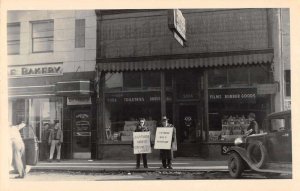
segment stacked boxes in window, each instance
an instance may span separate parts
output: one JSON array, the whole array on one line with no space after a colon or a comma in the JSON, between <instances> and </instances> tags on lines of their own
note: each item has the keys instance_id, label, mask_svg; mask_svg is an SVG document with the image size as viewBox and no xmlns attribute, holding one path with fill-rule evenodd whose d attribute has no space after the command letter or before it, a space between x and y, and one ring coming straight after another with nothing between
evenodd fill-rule
<instances>
[{"instance_id":1,"label":"stacked boxes in window","mask_svg":"<svg viewBox=\"0 0 300 191\"><path fill-rule=\"evenodd\" d=\"M135 131L138 121L125 121L124 129L121 133L121 141L132 141L133 139L133 132Z\"/></svg>"}]
</instances>

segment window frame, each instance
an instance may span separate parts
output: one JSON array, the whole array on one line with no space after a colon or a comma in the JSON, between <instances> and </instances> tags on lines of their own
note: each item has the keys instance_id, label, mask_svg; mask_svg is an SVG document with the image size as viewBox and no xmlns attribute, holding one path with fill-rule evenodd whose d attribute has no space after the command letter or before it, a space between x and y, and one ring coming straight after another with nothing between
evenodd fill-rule
<instances>
[{"instance_id":1,"label":"window frame","mask_svg":"<svg viewBox=\"0 0 300 191\"><path fill-rule=\"evenodd\" d=\"M21 26L20 22L16 22L12 23L8 23L7 26L7 32L8 32L8 28L10 27L17 26L19 27L19 35L18 33L19 37L19 40L8 40L8 34L7 35L7 54L10 55L19 55L20 53L20 44L21 38L20 40L21 32ZM8 50L9 42L17 42L18 44L18 52L14 53L8 53Z\"/></svg>"},{"instance_id":2,"label":"window frame","mask_svg":"<svg viewBox=\"0 0 300 191\"><path fill-rule=\"evenodd\" d=\"M54 52L54 21L53 19L49 20L45 20L33 21L29 22L31 23L31 48L32 53L41 53ZM51 36L42 37L36 38L33 37L33 32L34 24L39 24L41 23L53 23L53 35ZM53 46L52 50L40 51L34 51L34 39L44 39L47 38L52 38L52 42Z\"/></svg>"}]
</instances>

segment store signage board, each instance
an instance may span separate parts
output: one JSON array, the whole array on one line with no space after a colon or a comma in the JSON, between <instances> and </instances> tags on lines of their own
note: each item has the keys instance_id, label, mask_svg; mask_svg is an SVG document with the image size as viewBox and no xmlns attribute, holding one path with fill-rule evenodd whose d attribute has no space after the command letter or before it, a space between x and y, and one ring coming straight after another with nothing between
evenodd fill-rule
<instances>
[{"instance_id":1,"label":"store signage board","mask_svg":"<svg viewBox=\"0 0 300 191\"><path fill-rule=\"evenodd\" d=\"M208 95L209 101L214 102L237 102L252 103L256 103L257 92L256 88L227 88L229 89L224 88L222 89L209 89L208 91Z\"/></svg>"},{"instance_id":2,"label":"store signage board","mask_svg":"<svg viewBox=\"0 0 300 191\"><path fill-rule=\"evenodd\" d=\"M168 19L168 25L170 29L173 33L175 39L183 46L184 46L184 42L186 41L186 21L182 13L179 9L171 9L173 10L169 10Z\"/></svg>"},{"instance_id":3,"label":"store signage board","mask_svg":"<svg viewBox=\"0 0 300 191\"><path fill-rule=\"evenodd\" d=\"M24 65L8 66L8 77L11 78L33 77L50 76L56 76L63 75L63 63L47 63L45 64L32 64Z\"/></svg>"},{"instance_id":4,"label":"store signage board","mask_svg":"<svg viewBox=\"0 0 300 191\"><path fill-rule=\"evenodd\" d=\"M140 93L134 92L130 92L132 93L109 93L105 95L106 97L105 99L107 103L148 103L159 102L161 101L160 92L138 92ZM166 100L167 102L172 101L172 97L171 95L167 95Z\"/></svg>"},{"instance_id":5,"label":"store signage board","mask_svg":"<svg viewBox=\"0 0 300 191\"><path fill-rule=\"evenodd\" d=\"M278 89L278 84L274 83L275 84L257 84L257 94L261 95L268 94L276 94L276 92L277 92L279 88Z\"/></svg>"},{"instance_id":6,"label":"store signage board","mask_svg":"<svg viewBox=\"0 0 300 191\"><path fill-rule=\"evenodd\" d=\"M156 131L155 141L154 148L155 149L171 149L171 145L173 130L173 128L163 127L158 127Z\"/></svg>"},{"instance_id":7,"label":"store signage board","mask_svg":"<svg viewBox=\"0 0 300 191\"><path fill-rule=\"evenodd\" d=\"M140 154L147 153L151 153L150 135L150 134L149 130L148 132L133 132L133 142L134 154Z\"/></svg>"},{"instance_id":8,"label":"store signage board","mask_svg":"<svg viewBox=\"0 0 300 191\"><path fill-rule=\"evenodd\" d=\"M74 97L76 98L71 97L67 97L67 105L90 105L91 103L91 97Z\"/></svg>"}]
</instances>

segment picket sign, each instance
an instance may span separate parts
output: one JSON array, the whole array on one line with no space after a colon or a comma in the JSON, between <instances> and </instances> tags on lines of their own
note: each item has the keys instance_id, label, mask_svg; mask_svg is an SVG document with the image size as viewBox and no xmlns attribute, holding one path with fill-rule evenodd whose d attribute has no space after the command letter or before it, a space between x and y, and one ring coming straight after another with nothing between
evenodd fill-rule
<instances>
[{"instance_id":1,"label":"picket sign","mask_svg":"<svg viewBox=\"0 0 300 191\"><path fill-rule=\"evenodd\" d=\"M173 132L173 128L165 127L158 127L156 131L155 142L154 149L171 149L172 136Z\"/></svg>"},{"instance_id":2,"label":"picket sign","mask_svg":"<svg viewBox=\"0 0 300 191\"><path fill-rule=\"evenodd\" d=\"M150 134L149 130L148 132L133 132L133 142L134 154L140 154L147 153L151 153L150 135Z\"/></svg>"}]
</instances>

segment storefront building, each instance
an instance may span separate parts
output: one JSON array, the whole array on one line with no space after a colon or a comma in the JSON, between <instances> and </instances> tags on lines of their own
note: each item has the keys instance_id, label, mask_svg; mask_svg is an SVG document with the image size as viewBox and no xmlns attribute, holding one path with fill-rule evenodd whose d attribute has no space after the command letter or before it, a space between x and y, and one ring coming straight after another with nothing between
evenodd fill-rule
<instances>
[{"instance_id":1,"label":"storefront building","mask_svg":"<svg viewBox=\"0 0 300 191\"><path fill-rule=\"evenodd\" d=\"M96 156L96 107L96 97L94 85L95 74L96 42L96 16L94 11L8 11L8 18L7 33L8 39L7 43L8 53L8 73L9 121L12 125L25 121L30 125L22 130L23 139L27 139L36 136L39 142L39 160L45 160L49 158L49 150L46 123L53 127L55 121L59 123L63 131L64 138L61 151L63 159L78 158L95 158Z\"/></svg>"},{"instance_id":2,"label":"storefront building","mask_svg":"<svg viewBox=\"0 0 300 191\"><path fill-rule=\"evenodd\" d=\"M174 35L174 31L170 25L170 21L181 14L178 10L96 10L98 31L97 38L97 71L99 79L98 128L98 149L97 158L103 159L114 158L132 158L132 133L139 117L146 117L146 124L150 129L153 140L155 136L155 130L159 123L162 116L166 115L175 126L177 131L178 149L175 155L179 157L200 157L221 158L221 145L230 142L236 137L244 133L249 122L247 117L250 112L255 113L260 126L264 117L274 109L273 99L278 89L273 77L274 58L273 37L273 12L269 9L243 9L199 10L181 10L183 17L180 22L186 23L185 27ZM158 151L154 150L150 157L158 158ZM186 42L182 36L182 31L186 31Z\"/></svg>"}]
</instances>

